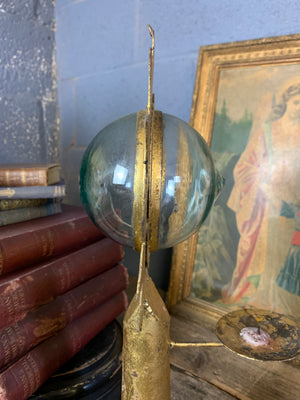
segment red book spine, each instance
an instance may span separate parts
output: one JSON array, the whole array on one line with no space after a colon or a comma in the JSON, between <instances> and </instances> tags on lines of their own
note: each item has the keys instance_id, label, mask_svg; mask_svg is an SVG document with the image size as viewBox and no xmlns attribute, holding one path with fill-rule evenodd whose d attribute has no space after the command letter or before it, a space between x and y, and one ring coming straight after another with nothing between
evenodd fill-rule
<instances>
[{"instance_id":1,"label":"red book spine","mask_svg":"<svg viewBox=\"0 0 300 400\"><path fill-rule=\"evenodd\" d=\"M0 329L10 325L19 320L24 318L28 311L38 306L49 302L58 296L86 281L92 277L104 271L122 260L124 253L123 247L107 237L95 243L79 250L38 266L29 268L21 272L12 274L0 279Z\"/></svg>"},{"instance_id":2,"label":"red book spine","mask_svg":"<svg viewBox=\"0 0 300 400\"><path fill-rule=\"evenodd\" d=\"M64 328L66 325L90 311L123 290L128 286L128 276L127 269L122 265L117 265L60 296L53 301L28 313L24 319L4 329L0 333L0 368L6 366L22 356L32 348L58 331Z\"/></svg>"},{"instance_id":3,"label":"red book spine","mask_svg":"<svg viewBox=\"0 0 300 400\"><path fill-rule=\"evenodd\" d=\"M72 214L63 212L58 216L52 216L45 218L40 218L35 220L23 222L6 227L0 228L0 275L41 262L55 256L60 255L68 251L78 249L96 241L104 236L102 232L95 226L87 215L82 212L78 215L72 218Z\"/></svg>"},{"instance_id":4,"label":"red book spine","mask_svg":"<svg viewBox=\"0 0 300 400\"><path fill-rule=\"evenodd\" d=\"M55 335L38 345L0 374L0 400L25 400L41 386L53 373L82 348L99 332L118 315L126 309L127 305L126 293L122 292L82 317L69 324Z\"/></svg>"}]
</instances>

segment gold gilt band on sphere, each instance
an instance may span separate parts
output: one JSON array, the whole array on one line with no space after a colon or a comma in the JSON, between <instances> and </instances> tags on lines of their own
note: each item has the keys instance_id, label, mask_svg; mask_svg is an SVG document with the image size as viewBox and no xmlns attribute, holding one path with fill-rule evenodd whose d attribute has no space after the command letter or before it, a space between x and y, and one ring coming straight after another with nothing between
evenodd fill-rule
<instances>
[{"instance_id":1,"label":"gold gilt band on sphere","mask_svg":"<svg viewBox=\"0 0 300 400\"><path fill-rule=\"evenodd\" d=\"M162 112L154 110L150 119L147 110L141 110L138 114L137 120L136 147L134 182L133 224L134 230L134 244L135 250L140 251L142 243L147 240L150 252L158 250L158 232L162 189L164 184L165 170L165 155L163 145L163 121Z\"/></svg>"}]
</instances>

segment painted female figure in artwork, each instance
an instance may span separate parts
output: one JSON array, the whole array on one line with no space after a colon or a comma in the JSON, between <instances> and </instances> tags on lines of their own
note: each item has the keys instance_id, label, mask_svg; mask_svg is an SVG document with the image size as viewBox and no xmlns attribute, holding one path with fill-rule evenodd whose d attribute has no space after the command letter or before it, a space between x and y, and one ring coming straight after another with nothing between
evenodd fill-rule
<instances>
[{"instance_id":1,"label":"painted female figure in artwork","mask_svg":"<svg viewBox=\"0 0 300 400\"><path fill-rule=\"evenodd\" d=\"M300 81L295 80L291 83L285 84L276 96L268 95L263 99L264 105L269 104L267 117L263 117L260 108L255 116L248 143L234 169L234 186L228 201L228 206L235 212L237 225L240 236L237 253L237 260L231 281L223 289L223 302L228 304L237 303L242 303L264 308L270 308L277 311L300 316L300 174Z\"/></svg>"}]
</instances>

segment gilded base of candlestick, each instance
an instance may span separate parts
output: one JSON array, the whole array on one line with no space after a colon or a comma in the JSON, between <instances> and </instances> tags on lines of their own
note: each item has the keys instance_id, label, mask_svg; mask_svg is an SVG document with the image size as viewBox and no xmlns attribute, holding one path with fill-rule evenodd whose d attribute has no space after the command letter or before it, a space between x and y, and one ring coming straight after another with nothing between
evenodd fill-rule
<instances>
[{"instance_id":1,"label":"gilded base of candlestick","mask_svg":"<svg viewBox=\"0 0 300 400\"><path fill-rule=\"evenodd\" d=\"M123 355L122 384L122 400L150 400L154 399L165 400L170 400L170 370L169 349L170 337L169 339L170 318L166 307L148 273L145 267L143 274L141 285L141 289L137 293L130 304L125 316L123 326Z\"/></svg>"}]
</instances>

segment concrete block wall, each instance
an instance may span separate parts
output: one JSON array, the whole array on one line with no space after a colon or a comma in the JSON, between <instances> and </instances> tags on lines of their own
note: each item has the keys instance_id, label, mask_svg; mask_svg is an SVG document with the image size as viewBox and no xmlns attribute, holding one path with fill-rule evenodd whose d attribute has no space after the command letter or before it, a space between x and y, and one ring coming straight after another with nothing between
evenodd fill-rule
<instances>
[{"instance_id":1,"label":"concrete block wall","mask_svg":"<svg viewBox=\"0 0 300 400\"><path fill-rule=\"evenodd\" d=\"M124 115L145 108L147 101L147 75L148 49L151 43L146 24L151 24L156 34L156 59L154 77L154 88L157 109L189 121L199 46L203 45L297 33L299 32L300 3L296 0L167 0L56 0L56 30L61 159L68 188L68 201L75 204L80 204L78 189L78 175L81 159L87 145L96 134L110 122ZM170 258L170 251L156 253L151 261L154 278L160 287L166 288L167 284ZM127 250L130 271L136 274L138 257Z\"/></svg>"},{"instance_id":2,"label":"concrete block wall","mask_svg":"<svg viewBox=\"0 0 300 400\"><path fill-rule=\"evenodd\" d=\"M0 135L0 162L4 163L15 162L25 162L58 161L59 151L57 106L56 89L54 14L54 4L47 0L0 0Z\"/></svg>"}]
</instances>

